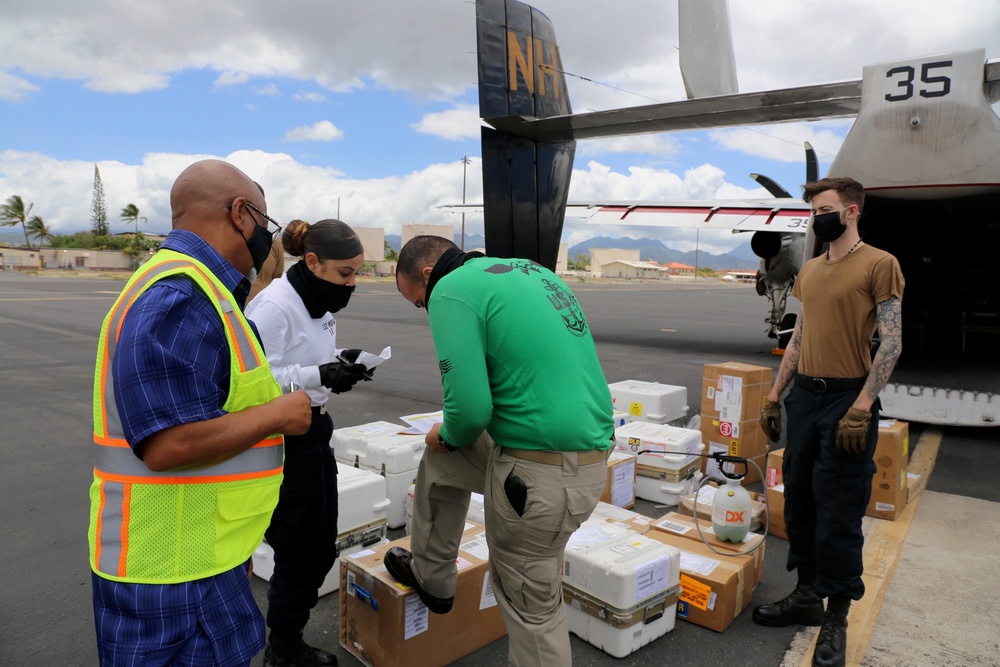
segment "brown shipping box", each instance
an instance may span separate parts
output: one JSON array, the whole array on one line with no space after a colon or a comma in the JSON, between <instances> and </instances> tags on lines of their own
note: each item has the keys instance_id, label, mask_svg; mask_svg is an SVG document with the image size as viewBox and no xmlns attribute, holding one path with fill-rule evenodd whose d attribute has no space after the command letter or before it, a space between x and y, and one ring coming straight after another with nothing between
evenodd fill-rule
<instances>
[{"instance_id":1,"label":"brown shipping box","mask_svg":"<svg viewBox=\"0 0 1000 667\"><path fill-rule=\"evenodd\" d=\"M635 455L619 451L613 451L607 461L607 479L605 489L601 497L600 501L624 508L630 508L635 505L636 493L636 465L637 459Z\"/></svg>"},{"instance_id":2,"label":"brown shipping box","mask_svg":"<svg viewBox=\"0 0 1000 667\"><path fill-rule=\"evenodd\" d=\"M767 533L784 539L788 539L784 516L784 483L779 485L767 487L766 492L769 524Z\"/></svg>"},{"instance_id":3,"label":"brown shipping box","mask_svg":"<svg viewBox=\"0 0 1000 667\"><path fill-rule=\"evenodd\" d=\"M671 512L654 521L652 529L676 534L702 544L702 538L710 545L717 550L738 553L745 553L753 559L754 566L751 584L752 589L756 588L762 580L765 551L765 537L759 533L749 532L743 542L736 543L720 540L714 532L710 521L698 520L702 531L700 536L693 517L684 515L677 512Z\"/></svg>"},{"instance_id":4,"label":"brown shipping box","mask_svg":"<svg viewBox=\"0 0 1000 667\"><path fill-rule=\"evenodd\" d=\"M787 532L784 517L784 487L782 471L784 447L770 452L767 457L767 467L765 475L766 489L766 500L769 522L768 533L782 538L787 539Z\"/></svg>"},{"instance_id":5,"label":"brown shipping box","mask_svg":"<svg viewBox=\"0 0 1000 667\"><path fill-rule=\"evenodd\" d=\"M905 507L907 500L907 466L909 451L908 423L896 420L885 420L880 423L878 441L874 456L876 471L873 477L871 498L866 512L868 516L890 520L895 520Z\"/></svg>"},{"instance_id":6,"label":"brown shipping box","mask_svg":"<svg viewBox=\"0 0 1000 667\"><path fill-rule=\"evenodd\" d=\"M433 667L447 665L504 636L506 630L494 597L489 577L484 529L475 523L464 534L458 561L459 568L454 607L450 613L442 615L430 613L420 600L415 590L398 583L387 572L383 562L385 552L394 545L409 548L409 537L344 557L341 564L339 603L339 628L341 645L366 665L373 667L404 665L415 667Z\"/></svg>"},{"instance_id":7,"label":"brown shipping box","mask_svg":"<svg viewBox=\"0 0 1000 667\"><path fill-rule=\"evenodd\" d=\"M731 361L717 364L706 364L704 368L701 402L701 411L702 419L708 418L735 423L750 420L757 420L763 403L771 388L773 377L772 368Z\"/></svg>"},{"instance_id":8,"label":"brown shipping box","mask_svg":"<svg viewBox=\"0 0 1000 667\"><path fill-rule=\"evenodd\" d=\"M782 469L784 448L781 448L770 451L767 457L767 466L765 472L765 485L769 487L783 484L783 473Z\"/></svg>"},{"instance_id":9,"label":"brown shipping box","mask_svg":"<svg viewBox=\"0 0 1000 667\"><path fill-rule=\"evenodd\" d=\"M757 465L747 464L747 474L742 481L744 485L761 481L761 471L765 467L768 448L767 437L760 428L758 418L735 423L721 421L717 418L702 414L700 427L703 441L707 447L706 454L722 453L746 458L751 460ZM721 478L714 460L702 457L703 464L702 471L712 477Z\"/></svg>"},{"instance_id":10,"label":"brown shipping box","mask_svg":"<svg viewBox=\"0 0 1000 667\"><path fill-rule=\"evenodd\" d=\"M752 557L739 555L725 556L718 555L699 543L681 536L659 530L650 530L646 536L677 548L681 552L680 573L681 597L677 605L677 617L692 623L720 632L724 631L750 603L753 590L751 584L754 565Z\"/></svg>"}]
</instances>

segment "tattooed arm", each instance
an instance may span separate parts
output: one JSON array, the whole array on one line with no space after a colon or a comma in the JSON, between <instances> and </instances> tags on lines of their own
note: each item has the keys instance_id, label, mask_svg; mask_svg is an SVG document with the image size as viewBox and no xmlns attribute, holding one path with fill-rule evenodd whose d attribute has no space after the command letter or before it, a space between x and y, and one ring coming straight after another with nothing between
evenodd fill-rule
<instances>
[{"instance_id":1,"label":"tattooed arm","mask_svg":"<svg viewBox=\"0 0 1000 667\"><path fill-rule=\"evenodd\" d=\"M880 392L886 385L900 355L902 350L901 303L900 299L894 297L877 304L877 323L880 334L881 342L875 357L867 380L853 407L862 410L869 411Z\"/></svg>"},{"instance_id":2,"label":"tattooed arm","mask_svg":"<svg viewBox=\"0 0 1000 667\"><path fill-rule=\"evenodd\" d=\"M803 321L803 316L801 313L796 319L796 323L792 334L783 356L775 381L767 398L772 401L778 401L793 378L797 368L801 353L801 344Z\"/></svg>"}]
</instances>

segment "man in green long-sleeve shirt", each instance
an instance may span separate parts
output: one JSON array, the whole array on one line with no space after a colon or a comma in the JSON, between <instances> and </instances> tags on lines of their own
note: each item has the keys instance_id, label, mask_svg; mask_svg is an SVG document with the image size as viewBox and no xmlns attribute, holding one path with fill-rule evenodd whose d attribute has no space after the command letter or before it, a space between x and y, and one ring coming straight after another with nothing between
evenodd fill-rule
<instances>
[{"instance_id":1,"label":"man in green long-sleeve shirt","mask_svg":"<svg viewBox=\"0 0 1000 667\"><path fill-rule=\"evenodd\" d=\"M571 665L568 630L561 592L561 564L568 537L592 514L606 481L606 457L613 433L611 398L583 312L568 286L552 272L528 260L487 258L478 253L462 253L449 239L418 235L403 247L397 263L397 288L408 301L428 312L444 390L444 422L427 434L427 447L417 475L410 552L397 548L388 551L385 566L396 579L415 588L431 612L446 613L451 610L457 577L456 560L471 492L483 493L492 585L509 634L510 665Z\"/></svg>"}]
</instances>

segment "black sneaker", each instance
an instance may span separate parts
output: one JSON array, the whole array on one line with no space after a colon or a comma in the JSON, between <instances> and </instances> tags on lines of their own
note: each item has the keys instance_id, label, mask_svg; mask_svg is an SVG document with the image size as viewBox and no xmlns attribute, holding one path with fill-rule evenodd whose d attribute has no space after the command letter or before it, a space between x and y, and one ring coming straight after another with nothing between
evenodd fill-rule
<instances>
[{"instance_id":1,"label":"black sneaker","mask_svg":"<svg viewBox=\"0 0 1000 667\"><path fill-rule=\"evenodd\" d=\"M791 625L818 626L822 625L824 621L824 609L823 600L817 595L812 587L799 585L785 598L772 604L760 605L753 610L752 617L755 623L770 627L783 627Z\"/></svg>"},{"instance_id":2,"label":"black sneaker","mask_svg":"<svg viewBox=\"0 0 1000 667\"><path fill-rule=\"evenodd\" d=\"M336 666L339 662L334 654L318 648L310 646L300 637L295 640L281 640L272 638L265 649L264 662L264 667L307 667Z\"/></svg>"}]
</instances>

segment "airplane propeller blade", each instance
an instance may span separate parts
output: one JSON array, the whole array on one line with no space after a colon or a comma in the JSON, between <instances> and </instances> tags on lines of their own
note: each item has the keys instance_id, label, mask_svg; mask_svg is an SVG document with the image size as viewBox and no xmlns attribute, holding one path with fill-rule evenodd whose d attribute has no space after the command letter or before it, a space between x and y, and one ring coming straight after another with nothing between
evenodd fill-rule
<instances>
[{"instance_id":1,"label":"airplane propeller blade","mask_svg":"<svg viewBox=\"0 0 1000 667\"><path fill-rule=\"evenodd\" d=\"M769 177L761 174L751 173L750 177L767 190L773 197L780 198L791 198L791 195L782 187L779 184Z\"/></svg>"},{"instance_id":2,"label":"airplane propeller blade","mask_svg":"<svg viewBox=\"0 0 1000 667\"><path fill-rule=\"evenodd\" d=\"M815 151L809 142L805 142L806 162L806 181L807 183L819 180L819 176L818 159Z\"/></svg>"}]
</instances>

